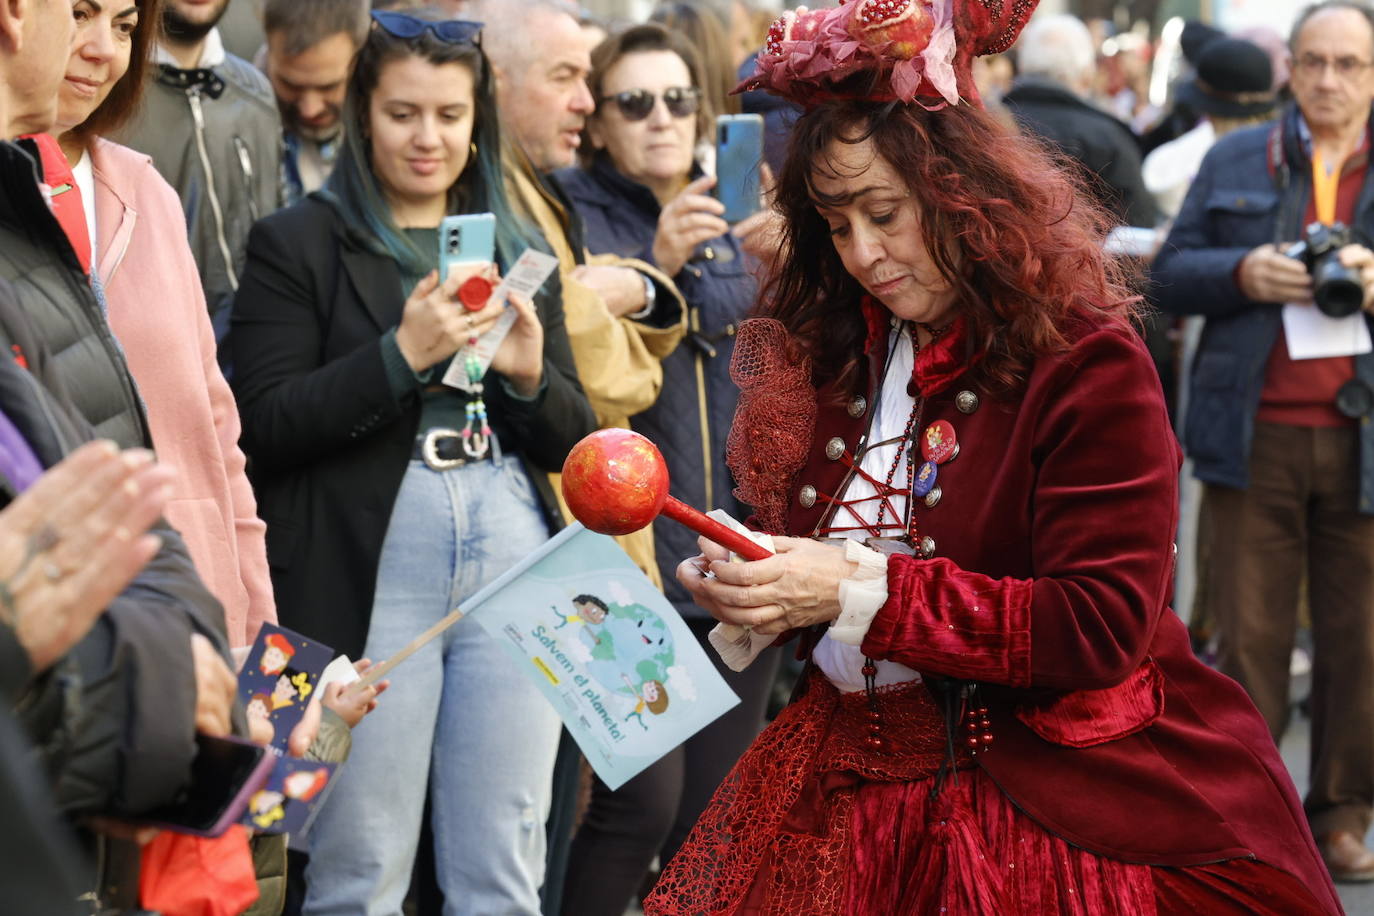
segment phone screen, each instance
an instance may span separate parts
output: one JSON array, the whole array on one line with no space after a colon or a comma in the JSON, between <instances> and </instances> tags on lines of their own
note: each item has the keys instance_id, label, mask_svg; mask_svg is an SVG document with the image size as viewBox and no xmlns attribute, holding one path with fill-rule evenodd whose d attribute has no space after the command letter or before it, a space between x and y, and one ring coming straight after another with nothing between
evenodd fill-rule
<instances>
[{"instance_id":1,"label":"phone screen","mask_svg":"<svg viewBox=\"0 0 1374 916\"><path fill-rule=\"evenodd\" d=\"M760 209L760 171L763 149L763 120L759 114L743 115L724 115L717 118L717 153L716 170L717 176L716 195L725 207L724 219L731 223L740 222Z\"/></svg>"},{"instance_id":2,"label":"phone screen","mask_svg":"<svg viewBox=\"0 0 1374 916\"><path fill-rule=\"evenodd\" d=\"M211 737L197 734L197 752L191 766L191 780L176 802L146 813L141 820L202 833L213 831L224 819L229 809L237 800L246 803L251 783L260 783L270 769L269 749L241 739Z\"/></svg>"}]
</instances>

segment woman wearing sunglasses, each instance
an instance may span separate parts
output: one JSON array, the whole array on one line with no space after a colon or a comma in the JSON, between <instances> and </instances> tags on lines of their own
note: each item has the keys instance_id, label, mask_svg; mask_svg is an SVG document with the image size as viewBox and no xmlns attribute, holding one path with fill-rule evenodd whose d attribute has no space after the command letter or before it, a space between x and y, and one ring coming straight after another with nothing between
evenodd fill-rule
<instances>
[{"instance_id":1,"label":"woman wearing sunglasses","mask_svg":"<svg viewBox=\"0 0 1374 916\"><path fill-rule=\"evenodd\" d=\"M557 175L586 224L588 250L645 259L672 276L689 307L689 336L663 363L664 379L658 403L630 420L632 427L655 441L669 460L675 497L744 518L724 462L725 441L738 394L728 374L735 324L752 305L756 292L752 266L721 216L722 206L707 194L714 180L703 176L692 155L711 120L701 104L699 69L692 48L660 25L644 25L612 37L593 50L589 86L599 105L587 125L584 166ZM582 916L621 916L656 854L666 863L679 846L721 779L761 729L765 703L780 654L768 653L757 671L721 671L743 702L615 793L596 781L590 809L574 840L569 875L596 873L597 881L569 879L565 887L562 912ZM676 580L674 557L694 553L695 537L682 527L666 523L654 525L655 547L668 596L703 642L713 623Z\"/></svg>"},{"instance_id":2,"label":"woman wearing sunglasses","mask_svg":"<svg viewBox=\"0 0 1374 916\"><path fill-rule=\"evenodd\" d=\"M465 347L494 324L507 304L486 299L490 288L526 247L546 248L539 235L514 216L504 194L491 71L476 41L477 25L374 12L374 25L355 59L346 97L343 148L326 189L260 222L252 232L232 327L244 438L268 531L268 555L283 623L354 657L387 658L548 537L548 515L530 475L559 469L569 447L596 425L574 372L555 275L533 303L511 297L516 320L484 376ZM449 913L538 913L544 858L544 823L560 726L554 710L473 621L464 620L411 657L393 680L395 702L360 724L350 760L310 833L305 913L399 914L406 893L429 788L438 877ZM496 216L496 263L438 274L440 221L448 214L483 212ZM468 368L472 393L440 384L451 361Z\"/></svg>"}]
</instances>

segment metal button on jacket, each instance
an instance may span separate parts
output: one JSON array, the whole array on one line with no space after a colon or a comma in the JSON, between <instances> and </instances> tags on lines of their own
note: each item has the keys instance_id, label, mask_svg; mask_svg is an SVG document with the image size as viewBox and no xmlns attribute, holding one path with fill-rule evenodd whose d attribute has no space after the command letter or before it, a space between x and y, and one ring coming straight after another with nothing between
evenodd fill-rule
<instances>
[{"instance_id":1,"label":"metal button on jacket","mask_svg":"<svg viewBox=\"0 0 1374 916\"><path fill-rule=\"evenodd\" d=\"M798 499L800 504L803 508L811 508L815 504L817 497L817 491L815 487L809 484L803 486L800 490Z\"/></svg>"},{"instance_id":2,"label":"metal button on jacket","mask_svg":"<svg viewBox=\"0 0 1374 916\"><path fill-rule=\"evenodd\" d=\"M847 411L850 417L855 418L862 417L866 411L867 407L867 403L866 398L860 395L853 398L847 406Z\"/></svg>"},{"instance_id":3,"label":"metal button on jacket","mask_svg":"<svg viewBox=\"0 0 1374 916\"><path fill-rule=\"evenodd\" d=\"M971 414L975 412L980 405L980 400L978 395L972 390L962 390L955 397L955 404L957 409L964 414Z\"/></svg>"},{"instance_id":4,"label":"metal button on jacket","mask_svg":"<svg viewBox=\"0 0 1374 916\"><path fill-rule=\"evenodd\" d=\"M924 496L924 505L928 508L934 508L940 501L942 497L942 488L936 485L931 491Z\"/></svg>"},{"instance_id":5,"label":"metal button on jacket","mask_svg":"<svg viewBox=\"0 0 1374 916\"><path fill-rule=\"evenodd\" d=\"M930 559L935 555L936 549L936 542L931 536L923 536L920 540L920 554L923 559Z\"/></svg>"},{"instance_id":6,"label":"metal button on jacket","mask_svg":"<svg viewBox=\"0 0 1374 916\"><path fill-rule=\"evenodd\" d=\"M827 443L825 449L825 453L828 459L834 461L840 459L844 453L845 449L845 443L843 439L837 436L830 439Z\"/></svg>"}]
</instances>

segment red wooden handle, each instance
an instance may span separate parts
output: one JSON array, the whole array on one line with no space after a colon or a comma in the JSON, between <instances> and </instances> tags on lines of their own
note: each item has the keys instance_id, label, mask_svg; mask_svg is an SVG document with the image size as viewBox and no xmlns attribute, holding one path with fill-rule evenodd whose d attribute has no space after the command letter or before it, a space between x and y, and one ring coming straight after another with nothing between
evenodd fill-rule
<instances>
[{"instance_id":1,"label":"red wooden handle","mask_svg":"<svg viewBox=\"0 0 1374 916\"><path fill-rule=\"evenodd\" d=\"M731 550L747 560L759 560L771 557L772 553L748 537L710 518L703 513L670 495L665 502L660 514L673 520Z\"/></svg>"}]
</instances>

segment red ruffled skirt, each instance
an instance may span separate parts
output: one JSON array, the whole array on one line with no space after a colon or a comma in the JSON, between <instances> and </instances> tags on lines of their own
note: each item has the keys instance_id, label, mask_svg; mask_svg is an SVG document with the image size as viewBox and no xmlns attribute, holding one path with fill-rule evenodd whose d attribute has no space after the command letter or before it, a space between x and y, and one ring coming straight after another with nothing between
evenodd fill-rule
<instances>
[{"instance_id":1,"label":"red ruffled skirt","mask_svg":"<svg viewBox=\"0 0 1374 916\"><path fill-rule=\"evenodd\" d=\"M867 746L869 711L865 693L842 694L813 670L803 697L784 710L731 771L643 907L647 916L765 914L783 916L1008 916L1014 914L1097 916L1204 913L1214 916L1297 916L1324 912L1298 881L1286 873L1250 859L1179 868L1131 864L1102 857L1064 842L1021 813L965 752L957 751L955 769L937 777L950 752L943 719L925 686L907 683L877 691L884 749L877 754Z\"/></svg>"}]
</instances>

